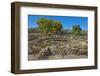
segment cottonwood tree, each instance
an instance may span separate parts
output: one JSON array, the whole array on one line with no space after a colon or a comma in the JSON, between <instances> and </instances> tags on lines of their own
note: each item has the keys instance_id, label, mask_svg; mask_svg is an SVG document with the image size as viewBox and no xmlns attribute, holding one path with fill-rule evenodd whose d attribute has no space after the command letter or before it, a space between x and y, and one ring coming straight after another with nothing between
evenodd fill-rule
<instances>
[{"instance_id":1,"label":"cottonwood tree","mask_svg":"<svg viewBox=\"0 0 100 76\"><path fill-rule=\"evenodd\" d=\"M61 22L54 20L43 18L39 18L41 19L37 20L37 24L39 25L39 30L40 28L41 32L46 33L51 33L55 31L57 33L59 30L61 32L62 27L63 29Z\"/></svg>"}]
</instances>

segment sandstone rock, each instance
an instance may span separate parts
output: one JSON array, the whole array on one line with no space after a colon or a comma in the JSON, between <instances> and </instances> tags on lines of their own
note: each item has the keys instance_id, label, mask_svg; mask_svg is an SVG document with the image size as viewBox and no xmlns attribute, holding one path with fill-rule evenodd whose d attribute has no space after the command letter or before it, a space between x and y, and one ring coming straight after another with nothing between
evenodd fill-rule
<instances>
[{"instance_id":1,"label":"sandstone rock","mask_svg":"<svg viewBox=\"0 0 100 76\"><path fill-rule=\"evenodd\" d=\"M77 46L81 49L87 49L88 44L85 42L81 42L83 41L79 42L79 46Z\"/></svg>"},{"instance_id":2,"label":"sandstone rock","mask_svg":"<svg viewBox=\"0 0 100 76\"><path fill-rule=\"evenodd\" d=\"M80 54L83 55L87 55L88 53L87 49L79 49Z\"/></svg>"},{"instance_id":3,"label":"sandstone rock","mask_svg":"<svg viewBox=\"0 0 100 76\"><path fill-rule=\"evenodd\" d=\"M44 59L44 58L46 59L51 58L56 59L56 57L59 59L64 57L65 56L67 57L71 55L77 56L78 55L86 55L88 47L88 42L87 37L86 35L77 37L75 37L70 34L63 34L65 35L55 34L50 35L39 33L31 33L30 35L29 33L28 49L29 53L28 51L29 54L35 54L33 55L37 57L35 58L39 58L37 56L38 54L40 59Z\"/></svg>"},{"instance_id":4,"label":"sandstone rock","mask_svg":"<svg viewBox=\"0 0 100 76\"><path fill-rule=\"evenodd\" d=\"M38 54L41 50L41 48L34 45L30 48L32 49L32 53L34 54Z\"/></svg>"},{"instance_id":5,"label":"sandstone rock","mask_svg":"<svg viewBox=\"0 0 100 76\"><path fill-rule=\"evenodd\" d=\"M33 50L29 48L28 49L28 53L31 54L33 53Z\"/></svg>"},{"instance_id":6,"label":"sandstone rock","mask_svg":"<svg viewBox=\"0 0 100 76\"><path fill-rule=\"evenodd\" d=\"M80 55L79 53L79 49L77 48L71 48L70 51L71 49L71 54Z\"/></svg>"},{"instance_id":7,"label":"sandstone rock","mask_svg":"<svg viewBox=\"0 0 100 76\"><path fill-rule=\"evenodd\" d=\"M40 55L44 56L42 55L47 56L53 55L52 56L56 55L60 55L59 48L57 48L57 47L53 45L54 46L47 46L46 48L42 48L40 52L39 51L39 55Z\"/></svg>"},{"instance_id":8,"label":"sandstone rock","mask_svg":"<svg viewBox=\"0 0 100 76\"><path fill-rule=\"evenodd\" d=\"M59 55L60 54L58 48L55 46L51 46L49 47L52 53L52 55Z\"/></svg>"},{"instance_id":9,"label":"sandstone rock","mask_svg":"<svg viewBox=\"0 0 100 76\"><path fill-rule=\"evenodd\" d=\"M70 53L70 48L68 44L66 44L62 46L61 47L62 50L59 50L63 52L60 54L64 56L65 55L69 55Z\"/></svg>"},{"instance_id":10,"label":"sandstone rock","mask_svg":"<svg viewBox=\"0 0 100 76\"><path fill-rule=\"evenodd\" d=\"M40 56L48 56L52 55L51 49L48 47L44 48L43 47L39 53Z\"/></svg>"}]
</instances>

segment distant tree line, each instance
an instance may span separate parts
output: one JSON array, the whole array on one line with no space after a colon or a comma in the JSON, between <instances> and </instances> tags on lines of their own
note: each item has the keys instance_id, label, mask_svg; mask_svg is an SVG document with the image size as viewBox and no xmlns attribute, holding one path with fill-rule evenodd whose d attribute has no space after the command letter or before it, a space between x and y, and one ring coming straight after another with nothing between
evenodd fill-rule
<instances>
[{"instance_id":1,"label":"distant tree line","mask_svg":"<svg viewBox=\"0 0 100 76\"><path fill-rule=\"evenodd\" d=\"M37 20L37 23L41 32L49 34L50 32L50 34L53 33L61 33L63 28L63 26L61 22L59 21L49 19L45 18L39 18L41 19ZM71 33L76 36L79 36L81 34L81 30L82 30L80 26L81 25L73 25Z\"/></svg>"}]
</instances>

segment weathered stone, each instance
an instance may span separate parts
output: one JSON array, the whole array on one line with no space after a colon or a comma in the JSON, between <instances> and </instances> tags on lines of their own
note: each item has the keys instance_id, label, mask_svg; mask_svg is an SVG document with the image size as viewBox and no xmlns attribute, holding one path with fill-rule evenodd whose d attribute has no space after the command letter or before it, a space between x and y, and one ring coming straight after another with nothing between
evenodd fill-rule
<instances>
[{"instance_id":1,"label":"weathered stone","mask_svg":"<svg viewBox=\"0 0 100 76\"><path fill-rule=\"evenodd\" d=\"M48 47L44 48L43 47L39 53L40 56L48 56L52 55L51 49Z\"/></svg>"},{"instance_id":2,"label":"weathered stone","mask_svg":"<svg viewBox=\"0 0 100 76\"><path fill-rule=\"evenodd\" d=\"M65 56L63 55L69 55L70 53L70 48L68 44L66 44L62 46L61 47L62 50L59 51L63 51L61 53L61 55Z\"/></svg>"},{"instance_id":3,"label":"weathered stone","mask_svg":"<svg viewBox=\"0 0 100 76\"><path fill-rule=\"evenodd\" d=\"M79 49L80 54L83 55L87 55L88 53L87 49Z\"/></svg>"},{"instance_id":4,"label":"weathered stone","mask_svg":"<svg viewBox=\"0 0 100 76\"><path fill-rule=\"evenodd\" d=\"M87 45L88 46L86 42L81 42L83 41L79 42L79 46L77 46L81 49L87 49Z\"/></svg>"},{"instance_id":5,"label":"weathered stone","mask_svg":"<svg viewBox=\"0 0 100 76\"><path fill-rule=\"evenodd\" d=\"M33 53L33 50L29 48L28 49L28 53L31 54Z\"/></svg>"},{"instance_id":6,"label":"weathered stone","mask_svg":"<svg viewBox=\"0 0 100 76\"><path fill-rule=\"evenodd\" d=\"M57 47L55 46L51 46L49 47L52 53L52 55L59 55L60 54Z\"/></svg>"},{"instance_id":7,"label":"weathered stone","mask_svg":"<svg viewBox=\"0 0 100 76\"><path fill-rule=\"evenodd\" d=\"M57 59L58 57L58 59L62 58L66 56L66 57L70 57L70 55L76 56L81 55L86 55L87 57L88 42L87 35L80 36L76 37L71 35L70 33L68 34L63 34L65 35L59 34L53 34L49 35L40 33L39 32L37 33L30 33L29 36L28 41L29 39L28 44L28 52L29 54L33 54L34 57L32 58L38 58L39 55L39 59L46 59L50 58L50 59L54 58L52 59Z\"/></svg>"},{"instance_id":8,"label":"weathered stone","mask_svg":"<svg viewBox=\"0 0 100 76\"><path fill-rule=\"evenodd\" d=\"M38 54L41 50L41 48L40 47L36 47L34 44L31 48L32 50L33 55L34 54Z\"/></svg>"},{"instance_id":9,"label":"weathered stone","mask_svg":"<svg viewBox=\"0 0 100 76\"><path fill-rule=\"evenodd\" d=\"M79 53L79 49L77 48L71 48L70 50L72 55L73 54L78 55Z\"/></svg>"}]
</instances>

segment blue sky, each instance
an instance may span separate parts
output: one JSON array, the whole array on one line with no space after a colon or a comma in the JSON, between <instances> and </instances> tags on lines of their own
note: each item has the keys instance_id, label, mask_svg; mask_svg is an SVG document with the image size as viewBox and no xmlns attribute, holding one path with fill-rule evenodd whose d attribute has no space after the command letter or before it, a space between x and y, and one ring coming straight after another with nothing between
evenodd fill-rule
<instances>
[{"instance_id":1,"label":"blue sky","mask_svg":"<svg viewBox=\"0 0 100 76\"><path fill-rule=\"evenodd\" d=\"M88 30L88 17L83 17L69 16L58 16L44 15L28 15L28 28L31 28L38 27L37 23L36 23L38 19L43 18L45 18L59 21L63 24L63 28L66 29L71 29L73 25L80 25L80 27L84 30Z\"/></svg>"}]
</instances>

